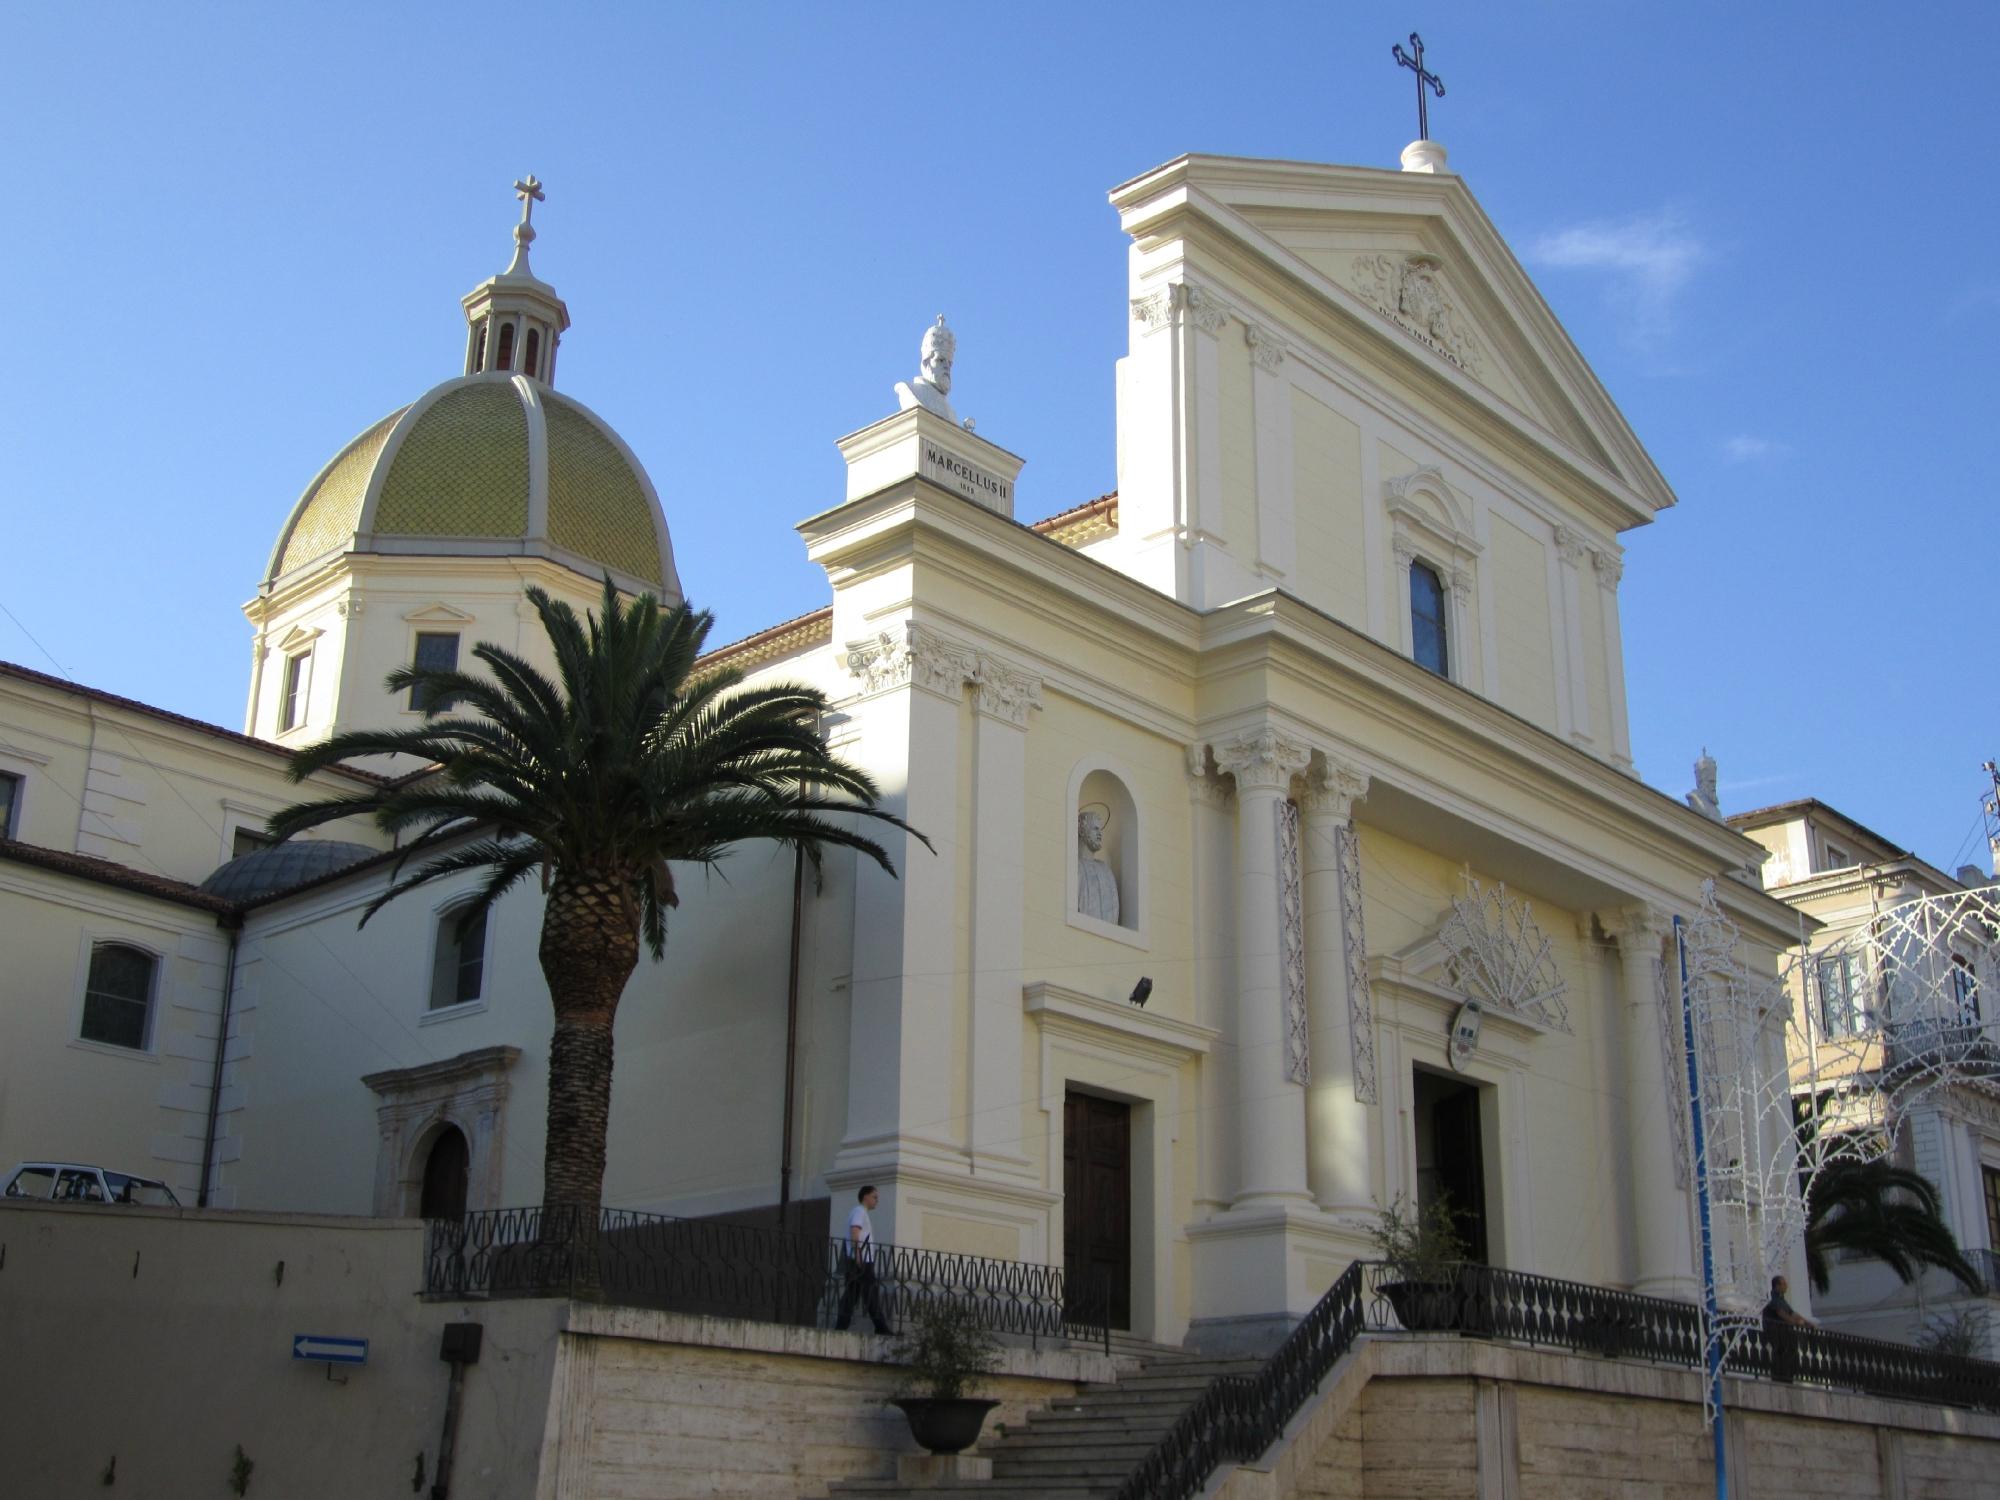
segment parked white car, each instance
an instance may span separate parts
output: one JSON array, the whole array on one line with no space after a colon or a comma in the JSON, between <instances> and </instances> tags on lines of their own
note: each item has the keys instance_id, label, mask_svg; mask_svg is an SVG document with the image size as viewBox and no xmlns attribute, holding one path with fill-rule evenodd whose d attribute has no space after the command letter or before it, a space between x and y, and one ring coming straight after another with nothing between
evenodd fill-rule
<instances>
[{"instance_id":1,"label":"parked white car","mask_svg":"<svg viewBox=\"0 0 2000 1500\"><path fill-rule=\"evenodd\" d=\"M84 1164L51 1162L23 1162L12 1171L0 1196L59 1202L121 1204L180 1207L177 1197L164 1182Z\"/></svg>"}]
</instances>

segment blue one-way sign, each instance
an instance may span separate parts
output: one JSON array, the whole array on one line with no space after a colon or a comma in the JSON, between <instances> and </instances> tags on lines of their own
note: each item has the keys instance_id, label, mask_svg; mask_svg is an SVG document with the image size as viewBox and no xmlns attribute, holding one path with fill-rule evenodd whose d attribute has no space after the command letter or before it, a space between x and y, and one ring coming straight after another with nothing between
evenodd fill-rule
<instances>
[{"instance_id":1,"label":"blue one-way sign","mask_svg":"<svg viewBox=\"0 0 2000 1500\"><path fill-rule=\"evenodd\" d=\"M292 1347L293 1359L331 1363L360 1364L366 1361L369 1340L305 1335L295 1335Z\"/></svg>"}]
</instances>

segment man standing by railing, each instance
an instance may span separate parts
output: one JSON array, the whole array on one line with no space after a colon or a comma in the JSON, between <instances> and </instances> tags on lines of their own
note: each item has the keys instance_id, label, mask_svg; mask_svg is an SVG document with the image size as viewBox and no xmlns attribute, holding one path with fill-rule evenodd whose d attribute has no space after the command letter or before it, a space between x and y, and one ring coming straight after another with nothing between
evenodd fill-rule
<instances>
[{"instance_id":1,"label":"man standing by railing","mask_svg":"<svg viewBox=\"0 0 2000 1500\"><path fill-rule=\"evenodd\" d=\"M892 1331L881 1307L878 1281L874 1263L874 1247L871 1211L880 1200L875 1185L864 1185L859 1191L857 1204L850 1212L847 1224L847 1242L843 1249L844 1285L835 1326L839 1330L847 1330L857 1301L863 1302L878 1335L888 1335Z\"/></svg>"},{"instance_id":2,"label":"man standing by railing","mask_svg":"<svg viewBox=\"0 0 2000 1500\"><path fill-rule=\"evenodd\" d=\"M1788 1383L1792 1381L1796 1372L1797 1359L1795 1330L1812 1327L1811 1322L1795 1311L1788 1301L1789 1283L1784 1275L1772 1277L1770 1298L1762 1312L1763 1333L1771 1354L1771 1375L1773 1380Z\"/></svg>"}]
</instances>

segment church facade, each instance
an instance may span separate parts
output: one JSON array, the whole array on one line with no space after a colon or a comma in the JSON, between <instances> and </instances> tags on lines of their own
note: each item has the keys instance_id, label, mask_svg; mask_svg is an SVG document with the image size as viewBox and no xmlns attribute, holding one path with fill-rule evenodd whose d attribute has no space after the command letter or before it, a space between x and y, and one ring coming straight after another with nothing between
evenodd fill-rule
<instances>
[{"instance_id":1,"label":"church facade","mask_svg":"<svg viewBox=\"0 0 2000 1500\"><path fill-rule=\"evenodd\" d=\"M1013 510L1021 458L956 421L949 402L954 346L941 319L897 412L840 441L845 484L797 528L828 593L814 609L709 658L825 690L830 741L936 849L901 840L898 878L832 857L821 881L798 883L789 855L743 850L727 878L683 880L665 961L641 963L620 1011L606 1203L700 1216L771 1205L782 1162L796 1165L793 1195L880 1194L883 1239L1103 1277L1117 1321L1147 1337L1264 1342L1369 1249L1368 1228L1384 1205L1447 1196L1474 1251L1496 1264L1667 1295L1690 1295L1691 1207L1675 1145L1673 1034L1660 965L1668 923L1707 879L1740 870L1760 851L1715 821L1644 786L1629 757L1618 590L1623 535L1674 502L1673 494L1460 178L1426 142L1401 171L1184 156L1113 190L1128 245L1130 352L1119 363L1115 493L1030 527ZM29 818L0 850L9 919L49 931L46 993L11 1013L0 1155L148 1162L221 1205L396 1215L537 1201L550 1021L535 954L541 897L519 889L460 933L454 909L471 884L399 900L357 932L359 910L384 887L382 835L331 829L344 851L308 871L293 846L238 855L218 811L253 823L289 800L285 748L423 707L377 685L393 665L461 658L478 639L534 651L519 592L528 582L587 605L607 570L623 588L679 599L668 516L639 459L553 381L568 309L528 268L524 217L515 262L468 297L464 372L366 431L325 466L287 520L248 608L256 644L245 736L191 726L138 704L121 711L176 747L134 773L149 789L125 809L80 743L97 710L63 683L8 677L7 742ZM1796 937L1794 914L1762 890L1721 878L1728 915L1764 963ZM180 925L138 948L160 961L136 1001L104 907L151 903ZM177 796L215 847L156 857ZM38 1091L23 1075L86 1052L89 1075L68 1091ZM788 1013L796 1015L798 1078L784 1098ZM127 842L70 838L55 810Z\"/></svg>"}]
</instances>

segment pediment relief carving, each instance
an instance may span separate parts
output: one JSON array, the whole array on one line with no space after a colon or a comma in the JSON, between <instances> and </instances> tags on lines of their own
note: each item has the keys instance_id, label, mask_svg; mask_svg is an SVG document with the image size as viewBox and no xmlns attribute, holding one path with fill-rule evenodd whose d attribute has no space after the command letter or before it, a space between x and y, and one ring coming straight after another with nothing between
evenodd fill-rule
<instances>
[{"instance_id":1,"label":"pediment relief carving","mask_svg":"<svg viewBox=\"0 0 2000 1500\"><path fill-rule=\"evenodd\" d=\"M1460 310L1444 275L1442 258L1424 251L1401 253L1385 251L1355 255L1351 264L1351 283L1359 295L1423 346L1475 377L1486 374L1486 354L1470 322Z\"/></svg>"}]
</instances>

